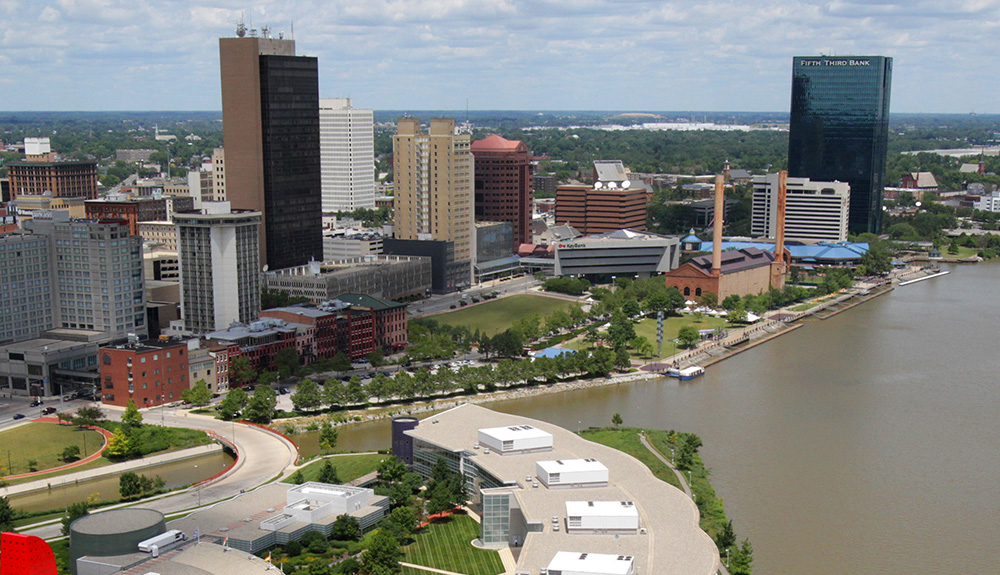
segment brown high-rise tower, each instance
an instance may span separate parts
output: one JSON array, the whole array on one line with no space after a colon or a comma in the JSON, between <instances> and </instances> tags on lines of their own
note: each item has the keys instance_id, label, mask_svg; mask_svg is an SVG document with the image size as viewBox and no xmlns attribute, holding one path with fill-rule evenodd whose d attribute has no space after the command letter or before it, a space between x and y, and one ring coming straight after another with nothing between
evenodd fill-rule
<instances>
[{"instance_id":1,"label":"brown high-rise tower","mask_svg":"<svg viewBox=\"0 0 1000 575\"><path fill-rule=\"evenodd\" d=\"M498 135L491 135L484 139L473 142L470 147L475 160L475 221L490 221L511 222L513 232L513 247L515 251L520 244L532 242L531 226L533 206L531 163L530 153L523 142L508 140Z\"/></svg>"},{"instance_id":2,"label":"brown high-rise tower","mask_svg":"<svg viewBox=\"0 0 1000 575\"><path fill-rule=\"evenodd\" d=\"M318 70L316 57L295 56L295 41L262 37L220 38L220 54L227 195L233 209L261 211L262 215L260 239L260 263L274 269L286 268L307 263L311 259L322 260L321 182L320 177Z\"/></svg>"}]
</instances>

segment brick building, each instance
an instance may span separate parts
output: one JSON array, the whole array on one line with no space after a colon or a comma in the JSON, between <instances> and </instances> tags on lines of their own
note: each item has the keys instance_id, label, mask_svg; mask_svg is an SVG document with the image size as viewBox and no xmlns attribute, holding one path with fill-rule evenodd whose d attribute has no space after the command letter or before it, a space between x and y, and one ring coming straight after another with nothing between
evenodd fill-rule
<instances>
[{"instance_id":1,"label":"brick building","mask_svg":"<svg viewBox=\"0 0 1000 575\"><path fill-rule=\"evenodd\" d=\"M713 256L702 256L694 258L665 274L667 287L676 286L686 298L699 297L706 293L714 293L720 302L728 296L735 294L740 296L760 294L769 291L771 284L771 267L775 260L771 252L752 247L722 252L718 274L713 274Z\"/></svg>"},{"instance_id":2,"label":"brick building","mask_svg":"<svg viewBox=\"0 0 1000 575\"><path fill-rule=\"evenodd\" d=\"M90 219L122 219L127 221L129 226L129 234L134 235L139 235L139 222L158 221L167 221L167 213L166 200L162 198L136 198L126 199L119 200L111 199L101 199L89 200L85 202L86 217Z\"/></svg>"},{"instance_id":3,"label":"brick building","mask_svg":"<svg viewBox=\"0 0 1000 575\"><path fill-rule=\"evenodd\" d=\"M407 305L403 303L387 300L369 295L357 293L346 293L336 296L338 300L349 304L357 308L370 310L374 312L375 326L375 342L387 352L393 352L405 348L407 344L408 320Z\"/></svg>"},{"instance_id":4,"label":"brick building","mask_svg":"<svg viewBox=\"0 0 1000 575\"><path fill-rule=\"evenodd\" d=\"M630 184L624 189L614 182L598 182L594 186L582 185L565 185L557 187L555 207L555 220L557 224L570 224L583 235L590 235L624 229L639 231L646 231L646 208L647 202L645 188L640 187L632 188Z\"/></svg>"},{"instance_id":5,"label":"brick building","mask_svg":"<svg viewBox=\"0 0 1000 575\"><path fill-rule=\"evenodd\" d=\"M498 135L491 135L484 139L473 142L470 147L475 160L475 221L511 222L513 230L512 254L521 243L531 243L531 224L533 204L533 188L531 156L523 142L508 140Z\"/></svg>"},{"instance_id":6,"label":"brick building","mask_svg":"<svg viewBox=\"0 0 1000 575\"><path fill-rule=\"evenodd\" d=\"M125 407L129 399L133 399L138 407L153 407L180 400L182 390L189 388L187 343L182 342L149 340L140 342L137 338L132 338L128 343L100 348L99 352L101 396L104 404Z\"/></svg>"}]
</instances>

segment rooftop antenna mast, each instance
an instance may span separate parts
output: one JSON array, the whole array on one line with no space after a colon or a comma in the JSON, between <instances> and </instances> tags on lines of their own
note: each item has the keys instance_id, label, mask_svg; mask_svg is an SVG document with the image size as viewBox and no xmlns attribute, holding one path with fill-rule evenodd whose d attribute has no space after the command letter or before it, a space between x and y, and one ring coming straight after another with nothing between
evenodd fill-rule
<instances>
[{"instance_id":1,"label":"rooftop antenna mast","mask_svg":"<svg viewBox=\"0 0 1000 575\"><path fill-rule=\"evenodd\" d=\"M244 15L241 11L241 15L236 28L236 35L241 38L245 36L247 31L246 26L244 20Z\"/></svg>"}]
</instances>

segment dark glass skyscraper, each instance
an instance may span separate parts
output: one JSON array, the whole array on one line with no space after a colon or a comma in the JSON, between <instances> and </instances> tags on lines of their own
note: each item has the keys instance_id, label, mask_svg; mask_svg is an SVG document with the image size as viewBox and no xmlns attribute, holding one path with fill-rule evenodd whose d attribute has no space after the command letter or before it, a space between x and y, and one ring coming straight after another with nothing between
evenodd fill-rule
<instances>
[{"instance_id":1,"label":"dark glass skyscraper","mask_svg":"<svg viewBox=\"0 0 1000 575\"><path fill-rule=\"evenodd\" d=\"M789 176L810 178L815 181L847 181L850 185L849 229L851 233L880 232L882 217L882 197L887 147L892 58L879 56L851 56L847 57L794 57L793 69L789 145Z\"/></svg>"},{"instance_id":2,"label":"dark glass skyscraper","mask_svg":"<svg viewBox=\"0 0 1000 575\"><path fill-rule=\"evenodd\" d=\"M312 258L321 261L323 255L319 131L318 63L315 57L295 56L295 41L258 37L220 38L220 52L227 196L234 209L253 210L262 212L260 240L260 263L275 270L305 264Z\"/></svg>"}]
</instances>

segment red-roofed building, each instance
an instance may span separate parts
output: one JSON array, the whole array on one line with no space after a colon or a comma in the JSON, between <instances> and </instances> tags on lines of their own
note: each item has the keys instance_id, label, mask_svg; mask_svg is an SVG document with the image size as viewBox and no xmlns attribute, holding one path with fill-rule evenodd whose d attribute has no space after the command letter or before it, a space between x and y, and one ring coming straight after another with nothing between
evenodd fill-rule
<instances>
[{"instance_id":1,"label":"red-roofed building","mask_svg":"<svg viewBox=\"0 0 1000 575\"><path fill-rule=\"evenodd\" d=\"M495 134L471 143L471 151L475 159L475 220L507 222L512 223L513 237L512 254L519 244L531 242L531 225L533 202L533 185L531 163L531 156L523 142L508 140Z\"/></svg>"}]
</instances>

